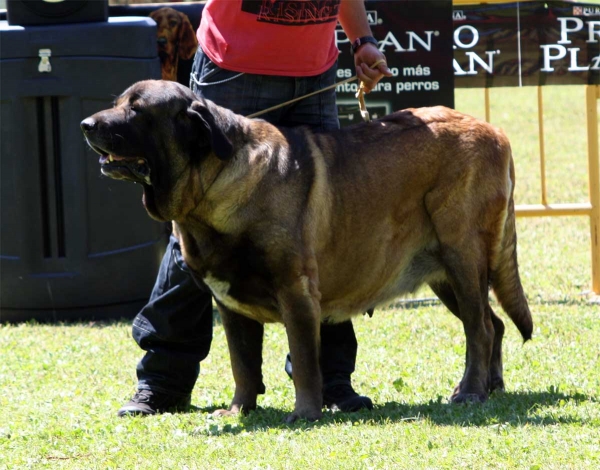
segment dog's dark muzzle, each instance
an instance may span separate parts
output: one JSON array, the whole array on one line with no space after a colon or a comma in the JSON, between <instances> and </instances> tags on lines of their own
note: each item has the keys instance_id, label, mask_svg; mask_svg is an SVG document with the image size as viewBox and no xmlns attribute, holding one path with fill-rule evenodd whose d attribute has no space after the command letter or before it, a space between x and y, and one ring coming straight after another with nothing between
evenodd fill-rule
<instances>
[{"instance_id":1,"label":"dog's dark muzzle","mask_svg":"<svg viewBox=\"0 0 600 470\"><path fill-rule=\"evenodd\" d=\"M151 185L150 174L150 168L146 159L138 157L124 157L115 154L114 150L109 150L106 141L115 141L111 135L109 139L104 138L98 130L99 128L98 123L92 116L82 121L80 126L89 145L94 151L100 155L99 162L101 166L101 173L115 179L121 179Z\"/></svg>"}]
</instances>

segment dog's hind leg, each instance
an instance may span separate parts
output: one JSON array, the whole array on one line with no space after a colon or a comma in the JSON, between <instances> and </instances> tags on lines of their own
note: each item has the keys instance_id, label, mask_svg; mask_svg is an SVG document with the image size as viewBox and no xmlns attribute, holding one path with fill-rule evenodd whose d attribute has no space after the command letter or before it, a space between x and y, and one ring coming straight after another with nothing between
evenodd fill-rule
<instances>
[{"instance_id":1,"label":"dog's hind leg","mask_svg":"<svg viewBox=\"0 0 600 470\"><path fill-rule=\"evenodd\" d=\"M449 283L443 282L439 282L437 283L430 283L429 286L440 300L448 309L453 314L462 321L460 314L456 297ZM468 347L466 348L465 367L469 360L468 358L469 354ZM453 396L458 393L461 385L457 385L453 392Z\"/></svg>"},{"instance_id":2,"label":"dog's hind leg","mask_svg":"<svg viewBox=\"0 0 600 470\"><path fill-rule=\"evenodd\" d=\"M505 327L503 322L495 313L488 303L486 306L486 313L490 316L494 329L494 339L490 364L489 383L489 391L490 393L496 390L504 391L502 352L502 344ZM443 282L429 284L431 289L447 308L458 318L462 320L460 314L456 297L449 283ZM465 363L468 363L468 351ZM455 390L456 395L459 390Z\"/></svg>"},{"instance_id":3,"label":"dog's hind leg","mask_svg":"<svg viewBox=\"0 0 600 470\"><path fill-rule=\"evenodd\" d=\"M454 298L446 295L446 300L458 314L462 322L466 337L466 345L467 351L465 373L459 385L455 389L450 401L458 403L469 401L485 401L488 396L489 386L490 364L494 341L494 327L488 306L487 267L481 261L486 259L482 256L483 246L476 242L477 237L466 236L462 240L470 240L467 246L454 246L449 243L444 243L443 236L439 236L442 260ZM456 242L450 238L448 242Z\"/></svg>"},{"instance_id":4,"label":"dog's hind leg","mask_svg":"<svg viewBox=\"0 0 600 470\"><path fill-rule=\"evenodd\" d=\"M490 366L489 389L490 393L496 391L505 391L503 376L502 342L505 329L503 321L497 316L489 305L487 306L494 329L494 341Z\"/></svg>"},{"instance_id":5,"label":"dog's hind leg","mask_svg":"<svg viewBox=\"0 0 600 470\"><path fill-rule=\"evenodd\" d=\"M216 410L215 415L226 415L240 413L246 413L256 408L257 402L257 395L265 393L265 387L262 378L262 349L264 326L258 322L233 312L221 304L217 302L217 306L219 310L227 339L235 385L235 393L230 408L226 410Z\"/></svg>"}]
</instances>

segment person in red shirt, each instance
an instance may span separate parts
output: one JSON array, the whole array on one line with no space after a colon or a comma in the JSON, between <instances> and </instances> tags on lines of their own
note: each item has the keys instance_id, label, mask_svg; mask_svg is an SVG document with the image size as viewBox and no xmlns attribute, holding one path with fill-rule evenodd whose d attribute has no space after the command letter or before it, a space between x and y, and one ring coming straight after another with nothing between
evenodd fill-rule
<instances>
[{"instance_id":1,"label":"person in red shirt","mask_svg":"<svg viewBox=\"0 0 600 470\"><path fill-rule=\"evenodd\" d=\"M391 73L368 25L364 3L360 0L209 0L204 7L200 26L197 32L199 43L190 79L190 88L198 95L243 115L249 115L335 84L338 48L334 37L338 20L352 43L357 75L368 93L382 77ZM118 411L118 415L145 414L186 409L191 404L191 394L199 373L199 364L209 353L212 337L212 298L208 291L202 291L193 280L183 259L177 238L171 236L149 303L142 309L133 321L133 338L146 353L137 366L138 390L132 399ZM354 411L372 408L372 400L355 392L351 384L351 375L355 369L357 343L351 321L338 324L321 324L321 360L324 405L344 411ZM320 131L339 128L334 88L264 114L261 118L280 126L306 125ZM290 376L294 373L289 353L284 367ZM369 66L380 62L373 70Z\"/></svg>"}]
</instances>

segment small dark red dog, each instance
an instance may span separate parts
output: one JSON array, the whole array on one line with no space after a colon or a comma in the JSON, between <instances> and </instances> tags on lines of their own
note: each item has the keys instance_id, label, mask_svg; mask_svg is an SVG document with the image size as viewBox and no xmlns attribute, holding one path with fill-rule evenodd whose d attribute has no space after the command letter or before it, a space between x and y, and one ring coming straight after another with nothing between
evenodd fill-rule
<instances>
[{"instance_id":1,"label":"small dark red dog","mask_svg":"<svg viewBox=\"0 0 600 470\"><path fill-rule=\"evenodd\" d=\"M329 132L314 132L307 128L279 128L262 120L246 118L197 97L187 88L175 82L145 81L133 85L118 98L114 107L85 119L80 125L90 146L99 154L102 174L139 183L143 187L145 208L154 219L174 222L184 257L194 276L210 287L220 310L229 345L236 390L229 413L256 408L257 395L265 391L261 372L263 323L284 322L294 363L295 409L288 419L318 419L322 414L322 387L319 365L320 321L343 321L414 290L425 282L463 323L467 346L465 373L452 396L452 402L485 401L491 391L504 388L502 369L502 340L505 326L489 305L489 286L526 341L532 335L532 319L518 274L513 194L515 177L509 142L503 132L484 122L443 107L409 109L372 121Z\"/></svg>"},{"instance_id":2,"label":"small dark red dog","mask_svg":"<svg viewBox=\"0 0 600 470\"><path fill-rule=\"evenodd\" d=\"M166 80L177 81L177 72L179 59L187 60L193 58L198 45L195 33L187 15L169 7L165 7L153 11L149 16L157 23L157 39L159 55L161 65L162 79Z\"/></svg>"}]
</instances>

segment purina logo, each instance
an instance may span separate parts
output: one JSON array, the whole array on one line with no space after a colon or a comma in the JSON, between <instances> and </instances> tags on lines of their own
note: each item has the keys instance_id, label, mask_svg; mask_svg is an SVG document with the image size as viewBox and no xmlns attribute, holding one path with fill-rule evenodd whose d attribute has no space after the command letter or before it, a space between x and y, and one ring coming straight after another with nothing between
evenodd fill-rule
<instances>
[{"instance_id":1,"label":"purina logo","mask_svg":"<svg viewBox=\"0 0 600 470\"><path fill-rule=\"evenodd\" d=\"M374 26L372 25L377 25L381 23L382 22L378 20L378 16L377 11L373 10L368 10L366 12L369 25Z\"/></svg>"},{"instance_id":2,"label":"purina logo","mask_svg":"<svg viewBox=\"0 0 600 470\"><path fill-rule=\"evenodd\" d=\"M456 21L462 21L468 19L462 10L456 10L454 11L453 12L453 20Z\"/></svg>"},{"instance_id":3,"label":"purina logo","mask_svg":"<svg viewBox=\"0 0 600 470\"><path fill-rule=\"evenodd\" d=\"M384 21L378 17L378 12L375 10L367 10L366 12L368 23L370 26L374 26L381 25ZM336 30L340 31L344 31L341 25L338 20L336 26Z\"/></svg>"},{"instance_id":4,"label":"purina logo","mask_svg":"<svg viewBox=\"0 0 600 470\"><path fill-rule=\"evenodd\" d=\"M592 7L574 6L573 9L573 15L576 16L586 16L584 17L600 16L600 7L596 6L597 7Z\"/></svg>"}]
</instances>

